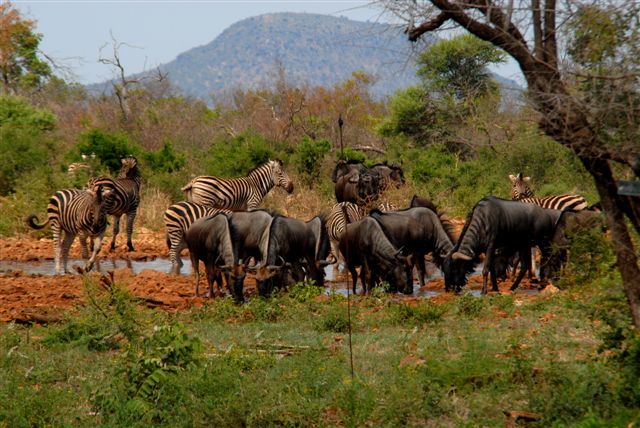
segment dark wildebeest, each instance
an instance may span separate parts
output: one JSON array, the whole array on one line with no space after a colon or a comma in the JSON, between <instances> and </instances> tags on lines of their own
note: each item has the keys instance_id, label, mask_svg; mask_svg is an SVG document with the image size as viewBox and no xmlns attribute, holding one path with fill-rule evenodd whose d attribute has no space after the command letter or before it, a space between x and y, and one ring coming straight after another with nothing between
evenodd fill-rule
<instances>
[{"instance_id":1,"label":"dark wildebeest","mask_svg":"<svg viewBox=\"0 0 640 428\"><path fill-rule=\"evenodd\" d=\"M414 195L411 200L408 208L421 207L427 208L431 210L435 213L438 213L437 208L434 203L430 200L426 198L420 197L416 195Z\"/></svg>"},{"instance_id":2,"label":"dark wildebeest","mask_svg":"<svg viewBox=\"0 0 640 428\"><path fill-rule=\"evenodd\" d=\"M251 211L238 211L234 212L229 215L229 224L233 245L234 263L247 266L251 257L256 264L262 262L261 242L266 236L272 220L274 213L267 210L253 210ZM243 289L243 281L234 282L234 298L239 302L244 302Z\"/></svg>"},{"instance_id":3,"label":"dark wildebeest","mask_svg":"<svg viewBox=\"0 0 640 428\"><path fill-rule=\"evenodd\" d=\"M231 294L238 288L237 282L240 288L245 276L244 265L235 263L228 214L220 213L212 216L206 216L193 223L184 236L185 241L189 250L193 269L196 277L195 295L199 296L199 283L200 279L199 268L199 261L203 261L205 265L205 270L209 288L209 297L213 296L213 283L217 281L218 291L222 284L222 273L226 274L228 287Z\"/></svg>"},{"instance_id":4,"label":"dark wildebeest","mask_svg":"<svg viewBox=\"0 0 640 428\"><path fill-rule=\"evenodd\" d=\"M352 275L354 295L356 293L357 281L357 267L362 266L360 275L363 286L363 294L368 292L377 282L378 278L386 280L393 289L405 289L411 280L406 268L411 264L410 257L405 257L399 249L395 248L385 234L379 222L371 217L366 217L361 220L347 225L346 229L340 241L340 250L345 258L346 265Z\"/></svg>"},{"instance_id":5,"label":"dark wildebeest","mask_svg":"<svg viewBox=\"0 0 640 428\"><path fill-rule=\"evenodd\" d=\"M344 202L346 201L356 203L358 194L358 184L360 180L360 175L365 169L364 165L358 162L352 161L347 162L343 160L339 160L331 176L333 182L335 183L335 195L338 202Z\"/></svg>"},{"instance_id":6,"label":"dark wildebeest","mask_svg":"<svg viewBox=\"0 0 640 428\"><path fill-rule=\"evenodd\" d=\"M393 231L392 224L387 225L386 219L391 219L395 216L407 217L416 221L419 227L418 232L411 232L411 234L419 238L416 242L402 244L390 238L392 242L397 246L405 246L405 249L410 248L414 254L413 261L418 269L420 285L424 287L425 283L426 270L424 256L430 253L433 253L433 261L440 269L444 259L450 252L453 248L456 240L453 225L446 219L444 215L439 216L434 210L422 207L414 207L383 215L377 214L373 210L371 215L378 219L382 220L385 232L389 238L392 235L398 236L397 231ZM402 224L396 221L396 227ZM409 227L408 223L405 227Z\"/></svg>"},{"instance_id":7,"label":"dark wildebeest","mask_svg":"<svg viewBox=\"0 0 640 428\"><path fill-rule=\"evenodd\" d=\"M509 201L490 196L484 198L475 205L468 218L456 245L443 264L443 270L445 277L445 287L458 290L466 284L467 275L473 268L474 262L482 252L486 253L483 271L483 294L487 293L487 277L491 273L492 289L498 291L494 260L497 248L505 248L506 253L517 251L521 254L528 254L533 246L539 245L543 259L549 255L551 239L561 212L556 210L548 210L532 204L523 204L516 201ZM521 268L511 288L512 291L517 287L528 267L531 260L527 257L522 257L520 262Z\"/></svg>"},{"instance_id":8,"label":"dark wildebeest","mask_svg":"<svg viewBox=\"0 0 640 428\"><path fill-rule=\"evenodd\" d=\"M355 203L361 206L366 205L378 198L380 191L380 174L375 170L365 167L363 164L356 161L350 161L346 162L341 159L336 166L332 174L332 180L335 184L335 194L338 202L350 202Z\"/></svg>"},{"instance_id":9,"label":"dark wildebeest","mask_svg":"<svg viewBox=\"0 0 640 428\"><path fill-rule=\"evenodd\" d=\"M324 286L324 266L332 262L327 261L330 251L330 246L328 234L324 221L321 217L317 216L307 222L297 219L276 215L273 219L267 232L266 239L262 238L262 263L255 268L259 294L266 297L271 295L274 285L281 286L284 281L284 275L287 269L293 266L299 269L303 264L309 279L314 281L317 286Z\"/></svg>"},{"instance_id":10,"label":"dark wildebeest","mask_svg":"<svg viewBox=\"0 0 640 428\"><path fill-rule=\"evenodd\" d=\"M380 191L382 192L392 185L396 188L400 188L405 182L404 173L401 167L394 162L390 167L385 160L385 163L380 163L368 168L378 173L380 177Z\"/></svg>"},{"instance_id":11,"label":"dark wildebeest","mask_svg":"<svg viewBox=\"0 0 640 428\"><path fill-rule=\"evenodd\" d=\"M584 210L577 212L570 212L566 211L562 213L559 219L553 236L551 242L552 253L548 263L542 263L540 268L542 277L550 278L555 280L559 272L564 266L568 259L568 249L570 241L578 234L586 232L597 228L602 233L605 228L605 223L601 212L589 210Z\"/></svg>"}]
</instances>

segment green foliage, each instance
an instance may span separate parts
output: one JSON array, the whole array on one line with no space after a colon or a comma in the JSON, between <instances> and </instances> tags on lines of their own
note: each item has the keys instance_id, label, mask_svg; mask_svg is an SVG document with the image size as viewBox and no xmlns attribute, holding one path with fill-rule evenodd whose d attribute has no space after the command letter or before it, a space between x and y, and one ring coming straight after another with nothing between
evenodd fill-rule
<instances>
[{"instance_id":1,"label":"green foliage","mask_svg":"<svg viewBox=\"0 0 640 428\"><path fill-rule=\"evenodd\" d=\"M128 289L119 283L111 280L102 281L100 285L96 284L91 278L85 276L84 281L85 292L89 303L78 316L72 318L59 330L55 330L45 338L44 342L51 346L61 343L69 343L87 346L91 350L101 351L120 348L123 341L130 342L136 340L140 336L141 321L136 305L136 300L131 294Z\"/></svg>"},{"instance_id":2,"label":"green foliage","mask_svg":"<svg viewBox=\"0 0 640 428\"><path fill-rule=\"evenodd\" d=\"M470 34L465 34L448 40L442 40L429 46L418 58L418 75L422 80L427 91L437 91L442 94L452 96L459 100L477 98L497 90L497 85L490 76L487 66L491 64L496 64L504 61L505 53L491 43L480 39Z\"/></svg>"},{"instance_id":3,"label":"green foliage","mask_svg":"<svg viewBox=\"0 0 640 428\"><path fill-rule=\"evenodd\" d=\"M49 161L53 156L54 146L50 138L45 132L52 129L55 125L55 116L49 111L35 108L31 106L24 100L20 98L5 96L0 96L0 103L0 162L0 195L6 195L15 191L17 184L23 174L29 173L36 169L49 166Z\"/></svg>"},{"instance_id":4,"label":"green foliage","mask_svg":"<svg viewBox=\"0 0 640 428\"><path fill-rule=\"evenodd\" d=\"M21 17L19 11L13 7L9 1L0 5L0 24L3 28L3 36L0 40L0 51L4 53L0 61L0 72L4 92L16 92L20 90L30 90L39 88L51 74L49 63L39 57L40 52L39 47L43 35L34 32L35 22Z\"/></svg>"},{"instance_id":5,"label":"green foliage","mask_svg":"<svg viewBox=\"0 0 640 428\"><path fill-rule=\"evenodd\" d=\"M204 167L208 174L223 177L237 177L246 176L249 171L274 157L274 151L271 144L264 138L256 134L247 133L229 140L222 140L214 141L206 158Z\"/></svg>"},{"instance_id":6,"label":"green foliage","mask_svg":"<svg viewBox=\"0 0 640 428\"><path fill-rule=\"evenodd\" d=\"M316 286L313 282L312 284L296 283L289 291L289 297L294 300L300 303L308 302L314 299L324 293L324 287Z\"/></svg>"},{"instance_id":7,"label":"green foliage","mask_svg":"<svg viewBox=\"0 0 640 428\"><path fill-rule=\"evenodd\" d=\"M482 313L485 308L485 300L481 297L476 297L468 292L463 292L456 301L457 311L460 315L467 317L473 318L478 317Z\"/></svg>"},{"instance_id":8,"label":"green foliage","mask_svg":"<svg viewBox=\"0 0 640 428\"><path fill-rule=\"evenodd\" d=\"M359 162L364 163L366 159L366 155L362 152L349 147L345 147L342 151L337 151L337 158L340 160L351 161L355 161Z\"/></svg>"},{"instance_id":9,"label":"green foliage","mask_svg":"<svg viewBox=\"0 0 640 428\"><path fill-rule=\"evenodd\" d=\"M389 306L390 312L390 317L391 321L400 325L415 325L420 326L424 324L430 324L440 322L447 311L448 307L441 304L435 304L428 300L426 300L417 305L413 305L402 303L394 303Z\"/></svg>"},{"instance_id":10,"label":"green foliage","mask_svg":"<svg viewBox=\"0 0 640 428\"><path fill-rule=\"evenodd\" d=\"M327 310L323 311L315 321L315 326L316 330L321 331L337 333L346 333L349 329L349 317L347 305L337 302L330 305ZM354 312L352 308L351 318L352 330L355 330L354 324L355 324Z\"/></svg>"},{"instance_id":11,"label":"green foliage","mask_svg":"<svg viewBox=\"0 0 640 428\"><path fill-rule=\"evenodd\" d=\"M149 151L143 154L143 159L145 160L145 164L154 172L161 173L167 173L171 174L180 170L184 167L186 160L185 155L181 153L178 153L174 150L173 145L170 141L164 143L162 148L157 151Z\"/></svg>"},{"instance_id":12,"label":"green foliage","mask_svg":"<svg viewBox=\"0 0 640 428\"><path fill-rule=\"evenodd\" d=\"M126 134L119 132L109 132L105 130L97 129L92 129L85 132L80 135L80 141L76 146L77 154L88 154L95 153L97 159L113 174L117 173L121 167L121 159L127 156L132 155L137 156L141 150L135 145L129 142L129 138Z\"/></svg>"},{"instance_id":13,"label":"green foliage","mask_svg":"<svg viewBox=\"0 0 640 428\"><path fill-rule=\"evenodd\" d=\"M421 87L411 87L399 91L390 99L388 107L389 113L381 122L378 127L378 132L383 136L389 137L396 136L405 136L423 144L427 142L432 138L436 138L444 132L443 125L444 116L437 102Z\"/></svg>"},{"instance_id":14,"label":"green foliage","mask_svg":"<svg viewBox=\"0 0 640 428\"><path fill-rule=\"evenodd\" d=\"M316 183L320 180L320 166L326 154L330 152L331 148L331 144L326 140L315 140L305 137L295 148L291 160L295 165L300 177L308 186Z\"/></svg>"},{"instance_id":15,"label":"green foliage","mask_svg":"<svg viewBox=\"0 0 640 428\"><path fill-rule=\"evenodd\" d=\"M54 129L56 122L56 118L54 114L48 110L36 108L32 106L23 98L4 95L0 95L0 129L10 128L29 129L43 131L48 131Z\"/></svg>"},{"instance_id":16,"label":"green foliage","mask_svg":"<svg viewBox=\"0 0 640 428\"><path fill-rule=\"evenodd\" d=\"M183 325L176 323L166 325L154 326L152 334L144 338L141 343L131 342L127 350L120 358L122 364L116 369L115 376L110 385L101 389L96 395L93 404L100 410L105 421L111 420L127 424L144 422L161 421L168 416L169 410L157 405L165 399L164 389L171 386L178 374L194 369L201 359L202 346L200 340L187 334Z\"/></svg>"}]
</instances>

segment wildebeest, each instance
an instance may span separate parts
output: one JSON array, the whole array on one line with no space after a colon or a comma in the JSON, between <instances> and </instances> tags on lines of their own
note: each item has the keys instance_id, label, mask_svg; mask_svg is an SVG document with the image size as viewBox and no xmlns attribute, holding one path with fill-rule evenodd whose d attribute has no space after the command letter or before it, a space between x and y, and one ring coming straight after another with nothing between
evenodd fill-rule
<instances>
[{"instance_id":1,"label":"wildebeest","mask_svg":"<svg viewBox=\"0 0 640 428\"><path fill-rule=\"evenodd\" d=\"M362 266L360 275L363 286L363 293L367 293L377 282L379 278L388 282L392 289L406 289L407 284L411 282L411 278L407 271L407 267L411 265L410 257L403 256L401 251L392 244L385 234L379 222L371 217L366 217L356 222L348 225L340 241L340 250L345 258L346 265L352 275L354 295L356 293L357 281L357 267Z\"/></svg>"},{"instance_id":2,"label":"wildebeest","mask_svg":"<svg viewBox=\"0 0 640 428\"><path fill-rule=\"evenodd\" d=\"M266 238L274 213L267 210L254 210L252 211L237 211L232 213L228 216L231 236L233 241L234 263L248 265L251 258L256 263L260 263L262 259L261 242ZM243 290L243 281L236 281L234 284L234 297L239 301L244 301Z\"/></svg>"},{"instance_id":3,"label":"wildebeest","mask_svg":"<svg viewBox=\"0 0 640 428\"><path fill-rule=\"evenodd\" d=\"M205 265L205 270L209 288L209 295L213 297L213 283L216 282L220 291L222 273L226 274L228 287L231 294L238 288L237 282L241 289L245 274L243 263L235 263L228 215L224 213L219 213L212 216L206 216L193 223L184 236L185 241L188 247L193 268L196 278L195 295L199 296L199 283L200 279L199 268L199 261L203 261Z\"/></svg>"},{"instance_id":4,"label":"wildebeest","mask_svg":"<svg viewBox=\"0 0 640 428\"><path fill-rule=\"evenodd\" d=\"M428 199L414 194L409 204L409 208L420 207L428 208L429 209L436 213L438 212L436 206L432 201Z\"/></svg>"},{"instance_id":5,"label":"wildebeest","mask_svg":"<svg viewBox=\"0 0 640 428\"><path fill-rule=\"evenodd\" d=\"M347 162L340 160L334 169L332 176L332 180L335 184L335 194L338 202L351 202L360 205L366 205L378 198L380 191L380 174L375 170L366 167L361 163L354 161Z\"/></svg>"},{"instance_id":6,"label":"wildebeest","mask_svg":"<svg viewBox=\"0 0 640 428\"><path fill-rule=\"evenodd\" d=\"M455 238L453 226L444 216L440 216L432 209L421 207L414 207L386 214L379 213L374 210L370 215L382 222L384 231L396 247L403 247L414 254L413 260L418 270L420 285L424 287L426 271L424 256L431 253L435 264L440 268L444 259L454 247ZM415 223L393 220L399 217L411 218ZM404 228L416 229L408 232Z\"/></svg>"},{"instance_id":7,"label":"wildebeest","mask_svg":"<svg viewBox=\"0 0 640 428\"><path fill-rule=\"evenodd\" d=\"M255 270L257 271L256 278L258 285L258 291L261 296L269 297L275 285L282 286L287 269L293 266L300 266L303 262L309 279L314 281L317 286L324 286L324 266L330 263L327 259L330 252L330 246L327 229L323 218L317 216L306 222L302 220L276 215L271 222L266 239L263 239L262 256L262 263Z\"/></svg>"},{"instance_id":8,"label":"wildebeest","mask_svg":"<svg viewBox=\"0 0 640 428\"><path fill-rule=\"evenodd\" d=\"M595 229L603 232L605 224L602 213L590 210L585 210L577 212L563 212L558 220L551 242L552 253L547 262L541 264L541 275L546 278L555 279L560 270L564 267L568 259L568 249L570 242L577 234L586 232Z\"/></svg>"},{"instance_id":9,"label":"wildebeest","mask_svg":"<svg viewBox=\"0 0 640 428\"><path fill-rule=\"evenodd\" d=\"M380 177L380 191L382 192L392 185L396 188L401 187L405 182L404 173L401 167L394 162L390 167L385 160L385 162L373 165L370 169L378 173Z\"/></svg>"},{"instance_id":10,"label":"wildebeest","mask_svg":"<svg viewBox=\"0 0 640 428\"><path fill-rule=\"evenodd\" d=\"M532 246L540 246L543 258L548 257L550 240L554 232L556 223L562 212L545 209L533 204L523 204L516 201L509 201L490 196L479 201L472 210L455 247L445 260L443 267L445 278L445 287L458 290L466 284L467 274L472 270L474 262L482 252L486 254L483 271L483 294L487 293L487 277L491 273L492 289L498 291L494 259L497 248L504 248L506 253L517 251L521 254L528 254ZM528 267L529 257L522 257L520 262L521 268L511 288L512 291L517 287Z\"/></svg>"}]
</instances>

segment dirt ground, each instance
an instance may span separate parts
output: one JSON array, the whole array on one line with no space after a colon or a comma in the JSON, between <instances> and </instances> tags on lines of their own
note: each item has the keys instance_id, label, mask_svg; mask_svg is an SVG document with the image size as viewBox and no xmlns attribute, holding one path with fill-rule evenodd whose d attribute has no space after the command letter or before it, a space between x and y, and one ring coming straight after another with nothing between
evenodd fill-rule
<instances>
[{"instance_id":1,"label":"dirt ground","mask_svg":"<svg viewBox=\"0 0 640 428\"><path fill-rule=\"evenodd\" d=\"M0 273L0 322L11 322L24 323L39 322L43 323L61 320L65 312L74 310L85 303L85 295L82 275L70 274L59 276L30 275L19 270ZM140 304L169 311L176 311L206 304L210 300L203 297L195 297L193 276L174 275L149 269L133 274L131 269L114 269L114 278L120 282L126 284L134 295L142 299ZM111 258L136 261L145 261L168 257L168 251L163 233L155 232L141 228L136 230L134 237L135 252L127 252L124 234L119 235L118 246L114 252L109 251L110 237L103 242L101 256ZM38 239L28 236L0 238L0 260L20 262L40 262L53 260L53 244L51 239ZM432 279L421 291L443 292L444 287L442 279ZM248 276L245 287L245 294L250 297L255 294L255 281ZM76 239L70 251L70 258L81 258L80 248ZM481 287L481 277L470 277L469 288L474 289ZM535 288L536 285L524 280L520 288L525 290ZM346 278L342 274L336 278L340 287L346 287ZM509 282L504 282L499 285L502 292L508 292ZM101 273L93 272L88 274L95 279L100 278ZM447 296L438 296L437 301L447 300ZM206 287L204 280L201 284L201 294ZM400 297L409 301L416 297Z\"/></svg>"}]
</instances>

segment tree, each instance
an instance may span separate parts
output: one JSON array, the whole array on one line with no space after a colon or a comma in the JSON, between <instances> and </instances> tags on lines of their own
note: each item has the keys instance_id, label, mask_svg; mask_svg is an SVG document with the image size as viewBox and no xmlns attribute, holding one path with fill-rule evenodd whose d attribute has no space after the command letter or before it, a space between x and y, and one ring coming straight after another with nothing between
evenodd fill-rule
<instances>
[{"instance_id":1,"label":"tree","mask_svg":"<svg viewBox=\"0 0 640 428\"><path fill-rule=\"evenodd\" d=\"M42 38L41 34L34 32L35 22L30 20L23 19L17 9L9 2L0 3L0 78L2 82L2 93L16 94L22 89L29 90L40 87L51 74L51 70L48 63L40 58L38 48Z\"/></svg>"},{"instance_id":2,"label":"tree","mask_svg":"<svg viewBox=\"0 0 640 428\"><path fill-rule=\"evenodd\" d=\"M380 133L385 136L402 135L409 137L417 144L422 146L443 141L450 151L458 153L472 153L479 142L471 142L463 136L467 124L476 116L482 105L495 112L499 101L499 86L489 74L488 64L503 62L505 56L499 49L489 43L467 34L430 44L419 56L417 61L418 69L417 73L421 81L419 86L399 91L391 99L389 105L390 114L383 120L379 128Z\"/></svg>"},{"instance_id":3,"label":"tree","mask_svg":"<svg viewBox=\"0 0 640 428\"><path fill-rule=\"evenodd\" d=\"M593 178L605 212L619 269L634 325L640 328L640 267L625 219L625 215L632 219L634 208L629 200L619 196L611 162L640 179L640 146L637 139L630 138L636 132L618 132L615 139L610 139L611 132L599 132L601 119L589 91L580 90L580 82L624 82L626 88L637 88L640 69L637 55L640 44L640 5L638 1L601 3L596 10L617 22L625 22L622 33L594 30L592 26L572 26L563 24L571 22L579 11L586 12L592 3L571 2L559 7L556 0L533 0L515 5L513 0L433 0L425 1L407 0L382 3L387 10L407 22L406 32L410 41L416 41L426 33L452 23L502 49L518 63L528 85L528 97L539 114L539 126L550 137L569 148L576 154ZM601 52L600 57L592 55L583 65L563 61L565 49L572 41L571 36L574 40L594 48L592 53ZM636 117L635 123L625 123L624 127L638 127L637 112L630 112L622 105L615 106ZM575 28L587 28L586 34L580 34ZM615 123L609 123L601 129L616 127ZM610 93L608 99L615 99ZM615 29L614 25L605 28Z\"/></svg>"},{"instance_id":4,"label":"tree","mask_svg":"<svg viewBox=\"0 0 640 428\"><path fill-rule=\"evenodd\" d=\"M442 40L427 47L418 57L418 75L428 90L453 97L458 101L471 100L487 95L498 90L498 86L489 73L488 65L504 62L504 53L490 43L479 39L473 35L465 34L446 40Z\"/></svg>"}]
</instances>

